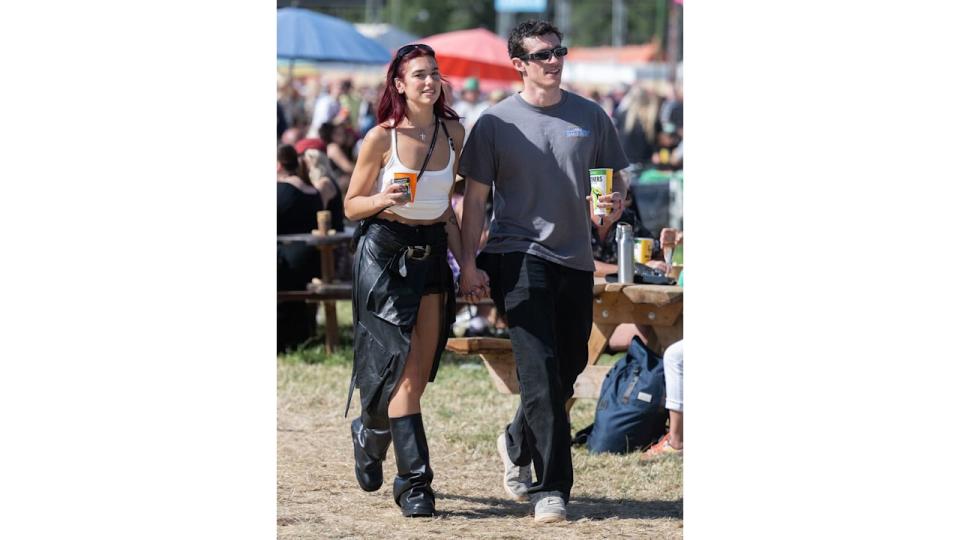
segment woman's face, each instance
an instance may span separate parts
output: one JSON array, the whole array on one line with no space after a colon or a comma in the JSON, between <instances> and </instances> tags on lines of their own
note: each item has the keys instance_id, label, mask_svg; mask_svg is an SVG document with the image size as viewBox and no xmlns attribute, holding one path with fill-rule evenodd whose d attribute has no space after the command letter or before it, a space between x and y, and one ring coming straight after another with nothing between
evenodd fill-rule
<instances>
[{"instance_id":1,"label":"woman's face","mask_svg":"<svg viewBox=\"0 0 960 540\"><path fill-rule=\"evenodd\" d=\"M407 100L427 105L433 105L439 98L441 87L440 75L435 58L428 56L420 56L405 62L402 68L402 77L395 79L396 88Z\"/></svg>"}]
</instances>

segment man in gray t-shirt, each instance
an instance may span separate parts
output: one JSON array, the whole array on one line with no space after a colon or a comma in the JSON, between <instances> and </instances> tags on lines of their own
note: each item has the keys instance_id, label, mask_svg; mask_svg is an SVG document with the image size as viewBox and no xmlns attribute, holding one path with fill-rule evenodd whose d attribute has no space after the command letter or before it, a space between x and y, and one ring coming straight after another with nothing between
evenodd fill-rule
<instances>
[{"instance_id":1,"label":"man in gray t-shirt","mask_svg":"<svg viewBox=\"0 0 960 540\"><path fill-rule=\"evenodd\" d=\"M576 94L560 91L560 102L540 108L529 103L519 94L512 95L486 111L479 119L465 145L460 162L460 175L493 188L493 219L485 252L492 253L524 252L567 267L592 272L594 268L590 231L592 214L586 201L590 193L589 169L602 167L620 170L629 164L620 145L612 123L600 106Z\"/></svg>"},{"instance_id":2,"label":"man in gray t-shirt","mask_svg":"<svg viewBox=\"0 0 960 540\"><path fill-rule=\"evenodd\" d=\"M559 88L566 48L559 45L563 34L546 21L524 21L512 31L508 44L511 61L523 79L523 91L486 110L475 125L461 153L459 173L467 179L462 222L461 292L472 299L488 292L507 321L520 385L521 403L512 421L498 438L497 446L504 468L503 484L510 498L532 501L536 522L564 521L573 481L569 422L564 404L572 396L574 382L587 363L587 344L592 326L593 276L594 265L591 246L591 224L598 224L589 204L589 168L623 169L629 165L610 120L598 105ZM493 216L487 243L480 255L475 257L484 217L483 207L493 187ZM622 207L622 198L619 192L601 198L600 207ZM536 472L536 483L531 476L531 464ZM623 185L618 173L616 186Z\"/></svg>"}]
</instances>

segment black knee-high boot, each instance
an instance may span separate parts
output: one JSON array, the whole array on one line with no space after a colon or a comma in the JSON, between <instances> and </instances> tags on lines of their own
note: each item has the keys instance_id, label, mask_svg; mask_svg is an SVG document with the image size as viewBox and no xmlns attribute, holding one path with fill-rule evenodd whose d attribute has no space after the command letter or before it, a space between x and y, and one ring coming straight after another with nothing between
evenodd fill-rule
<instances>
[{"instance_id":1,"label":"black knee-high boot","mask_svg":"<svg viewBox=\"0 0 960 540\"><path fill-rule=\"evenodd\" d=\"M433 516L435 512L435 499L431 484L434 475L429 464L429 453L421 413L390 419L390 429L393 439L398 472L394 482L393 492L396 503L400 506L404 517L426 517Z\"/></svg>"},{"instance_id":2,"label":"black knee-high boot","mask_svg":"<svg viewBox=\"0 0 960 540\"><path fill-rule=\"evenodd\" d=\"M378 490L382 485L383 481L382 462L385 458L391 441L391 429L381 429L365 427L362 422L361 418L357 418L351 423L351 428L355 459L355 475L362 490L370 492Z\"/></svg>"}]
</instances>

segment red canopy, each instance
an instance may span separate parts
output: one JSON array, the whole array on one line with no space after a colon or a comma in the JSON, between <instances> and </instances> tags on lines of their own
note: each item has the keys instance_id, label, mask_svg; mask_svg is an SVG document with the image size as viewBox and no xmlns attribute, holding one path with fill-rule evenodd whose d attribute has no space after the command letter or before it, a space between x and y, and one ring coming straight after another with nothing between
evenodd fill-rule
<instances>
[{"instance_id":1,"label":"red canopy","mask_svg":"<svg viewBox=\"0 0 960 540\"><path fill-rule=\"evenodd\" d=\"M510 62L506 41L484 27L438 34L424 38L419 41L430 46L434 49L441 74L451 82L455 88L460 88L467 77L475 77L480 80L482 92L521 84L521 78Z\"/></svg>"}]
</instances>

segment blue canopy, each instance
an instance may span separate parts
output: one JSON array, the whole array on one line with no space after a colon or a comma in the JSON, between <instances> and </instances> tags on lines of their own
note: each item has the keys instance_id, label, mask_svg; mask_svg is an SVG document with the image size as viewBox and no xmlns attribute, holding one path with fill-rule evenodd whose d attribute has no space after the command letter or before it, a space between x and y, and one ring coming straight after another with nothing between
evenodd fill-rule
<instances>
[{"instance_id":1,"label":"blue canopy","mask_svg":"<svg viewBox=\"0 0 960 540\"><path fill-rule=\"evenodd\" d=\"M359 33L349 22L302 8L286 7L277 10L277 58L296 60L305 60L321 62L340 62L382 64L388 63L393 56L383 46Z\"/></svg>"}]
</instances>

